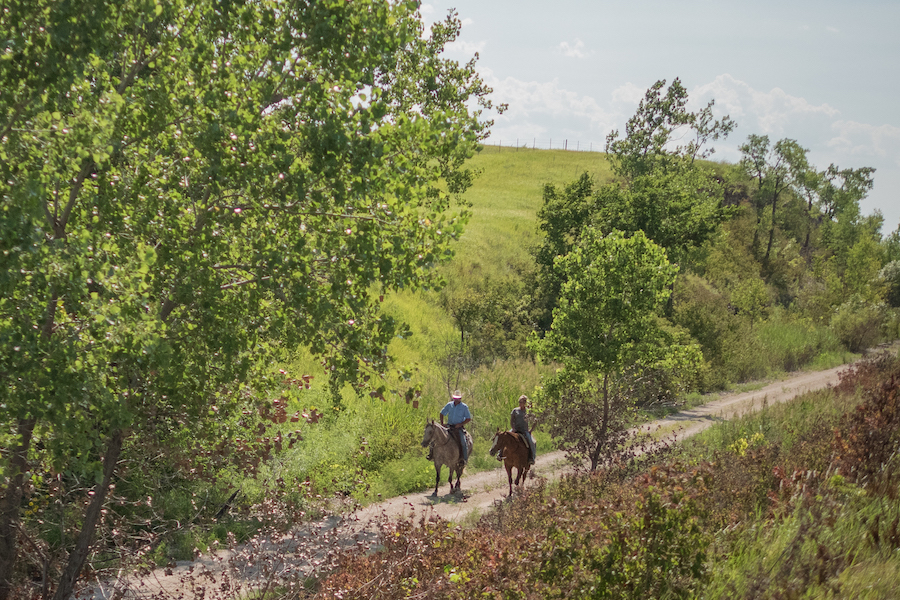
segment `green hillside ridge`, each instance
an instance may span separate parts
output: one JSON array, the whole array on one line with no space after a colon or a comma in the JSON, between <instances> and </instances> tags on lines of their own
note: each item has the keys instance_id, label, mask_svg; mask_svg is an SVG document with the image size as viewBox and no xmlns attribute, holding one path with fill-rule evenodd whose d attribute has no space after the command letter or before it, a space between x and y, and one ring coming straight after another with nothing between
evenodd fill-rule
<instances>
[{"instance_id":1,"label":"green hillside ridge","mask_svg":"<svg viewBox=\"0 0 900 600\"><path fill-rule=\"evenodd\" d=\"M602 153L515 149L485 145L466 164L480 173L463 198L471 206L471 218L458 242L454 246L454 257L451 263L441 268L450 287L463 287L471 283L470 278L503 277L532 262L529 251L539 240L536 215L542 204L542 192L546 184L564 186L585 172L601 182L611 178L606 155ZM436 294L410 294L393 294L386 299L385 307L388 312L409 323L414 334L411 340L396 340L391 348L401 362L420 361L433 350L436 338L438 344L455 332L446 312L436 309Z\"/></svg>"},{"instance_id":2,"label":"green hillside ridge","mask_svg":"<svg viewBox=\"0 0 900 600\"><path fill-rule=\"evenodd\" d=\"M472 204L473 216L456 250L456 257L465 262L480 262L485 269L518 261L530 260L526 252L537 241L536 216L542 204L542 191L545 184L564 186L584 173L588 173L599 182L608 181L610 172L605 153L569 152L561 150L518 150L487 145L467 163L482 172L464 198Z\"/></svg>"}]
</instances>

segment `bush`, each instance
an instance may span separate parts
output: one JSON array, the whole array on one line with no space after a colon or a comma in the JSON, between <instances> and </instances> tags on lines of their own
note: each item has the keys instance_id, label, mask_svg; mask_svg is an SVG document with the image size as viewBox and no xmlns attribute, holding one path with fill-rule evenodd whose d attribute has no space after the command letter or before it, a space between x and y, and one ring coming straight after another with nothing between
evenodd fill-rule
<instances>
[{"instance_id":1,"label":"bush","mask_svg":"<svg viewBox=\"0 0 900 600\"><path fill-rule=\"evenodd\" d=\"M895 260L890 262L882 268L879 274L879 278L885 289L885 299L891 307L900 307L900 260Z\"/></svg>"},{"instance_id":2,"label":"bush","mask_svg":"<svg viewBox=\"0 0 900 600\"><path fill-rule=\"evenodd\" d=\"M723 340L738 327L739 323L729 308L728 299L704 279L695 275L688 274L676 280L673 296L673 308L672 321L678 325L685 328L701 346L705 357L712 362L722 353Z\"/></svg>"},{"instance_id":3,"label":"bush","mask_svg":"<svg viewBox=\"0 0 900 600\"><path fill-rule=\"evenodd\" d=\"M546 597L635 598L693 598L706 580L706 551L710 539L702 530L703 511L693 495L706 492L702 471L696 471L689 475L668 469L655 469L640 479L636 497L620 498L622 505L608 506L603 525L592 522L589 529L582 528L584 520L579 514L562 515L551 525L542 552L543 556L536 578L544 587Z\"/></svg>"},{"instance_id":4,"label":"bush","mask_svg":"<svg viewBox=\"0 0 900 600\"><path fill-rule=\"evenodd\" d=\"M880 338L882 325L885 317L885 307L881 305L871 305L860 302L850 301L840 306L832 317L830 325L835 334L844 346L852 352L859 352L875 345Z\"/></svg>"}]
</instances>

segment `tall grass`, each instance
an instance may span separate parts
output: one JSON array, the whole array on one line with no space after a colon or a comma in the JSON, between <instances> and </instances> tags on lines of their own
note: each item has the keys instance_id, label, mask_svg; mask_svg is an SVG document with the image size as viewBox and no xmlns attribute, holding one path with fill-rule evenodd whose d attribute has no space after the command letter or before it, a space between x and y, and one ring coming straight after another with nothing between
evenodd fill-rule
<instances>
[{"instance_id":1,"label":"tall grass","mask_svg":"<svg viewBox=\"0 0 900 600\"><path fill-rule=\"evenodd\" d=\"M536 216L542 205L542 194L545 183L560 186L570 183L585 172L590 173L598 184L606 182L611 176L605 154L557 151L523 150L518 151L487 146L472 158L470 165L488 174L477 178L465 197L472 206L472 218L456 249L457 260L466 264L478 264L487 274L500 275L518 263L530 262L528 251L538 240Z\"/></svg>"},{"instance_id":2,"label":"tall grass","mask_svg":"<svg viewBox=\"0 0 900 600\"><path fill-rule=\"evenodd\" d=\"M771 317L757 326L757 336L771 371L795 371L812 362L816 357L842 351L841 342L831 329L820 324L818 325L807 319L793 318L783 310L777 309Z\"/></svg>"},{"instance_id":3,"label":"tall grass","mask_svg":"<svg viewBox=\"0 0 900 600\"><path fill-rule=\"evenodd\" d=\"M712 579L704 594L704 598L767 597L846 598L895 599L900 580L900 555L895 550L896 540L890 541L891 533L896 537L896 525L900 520L900 505L894 500L882 497L871 497L859 488L845 484L836 476L826 487L830 488L827 496L810 504L798 502L796 508L783 519L773 520L758 519L756 526L744 528L727 559L714 566ZM780 595L766 595L775 591Z\"/></svg>"}]
</instances>

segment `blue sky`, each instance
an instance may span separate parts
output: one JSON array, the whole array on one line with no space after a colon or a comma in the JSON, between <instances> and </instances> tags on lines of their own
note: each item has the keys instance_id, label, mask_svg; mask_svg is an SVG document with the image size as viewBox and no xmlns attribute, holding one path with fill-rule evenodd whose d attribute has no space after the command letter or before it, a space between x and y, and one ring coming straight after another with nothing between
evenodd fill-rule
<instances>
[{"instance_id":1,"label":"blue sky","mask_svg":"<svg viewBox=\"0 0 900 600\"><path fill-rule=\"evenodd\" d=\"M861 207L866 215L879 208L885 217L883 235L898 229L900 217L900 1L764 0L735 2L706 0L655 1L493 0L424 1L421 13L427 22L442 18L454 7L463 23L462 36L448 50L448 56L463 62L479 52L477 68L494 92L494 100L510 104L508 113L496 117L490 143L536 142L539 148L569 140L569 146L603 148L608 131L622 129L648 87L660 79L680 78L689 92L695 110L714 98L718 115L729 114L739 126L727 140L716 144L715 160L738 161L738 147L751 134L768 135L772 141L790 137L809 150L810 161L821 171L833 163L842 168L875 167L874 188Z\"/></svg>"}]
</instances>

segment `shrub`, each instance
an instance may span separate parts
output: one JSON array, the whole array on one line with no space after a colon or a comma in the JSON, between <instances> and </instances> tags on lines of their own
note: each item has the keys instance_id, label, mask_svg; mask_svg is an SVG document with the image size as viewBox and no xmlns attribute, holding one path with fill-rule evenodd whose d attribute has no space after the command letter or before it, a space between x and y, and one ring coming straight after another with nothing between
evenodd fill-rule
<instances>
[{"instance_id":1,"label":"shrub","mask_svg":"<svg viewBox=\"0 0 900 600\"><path fill-rule=\"evenodd\" d=\"M900 260L895 260L890 262L882 268L879 274L879 278L885 289L885 299L891 307L900 307Z\"/></svg>"},{"instance_id":2,"label":"shrub","mask_svg":"<svg viewBox=\"0 0 900 600\"><path fill-rule=\"evenodd\" d=\"M577 523L585 520L582 512L561 515L550 527L543 547L541 565L534 578L545 587L545 597L638 598L691 598L702 586L706 577L706 550L710 541L700 526L704 514L694 495L706 492L704 473L698 469L687 475L675 469L654 469L639 480L635 497L620 497L621 504L606 507L602 524L590 519L592 527L586 528Z\"/></svg>"},{"instance_id":3,"label":"shrub","mask_svg":"<svg viewBox=\"0 0 900 600\"><path fill-rule=\"evenodd\" d=\"M854 301L849 301L838 308L832 317L830 325L835 334L844 346L852 352L859 352L873 346L880 337L882 324L885 317L884 305L871 305Z\"/></svg>"},{"instance_id":4,"label":"shrub","mask_svg":"<svg viewBox=\"0 0 900 600\"><path fill-rule=\"evenodd\" d=\"M673 295L673 310L672 321L686 329L701 346L707 360L713 361L721 354L723 340L739 325L729 308L727 298L704 279L695 275L688 274L677 279Z\"/></svg>"}]
</instances>

